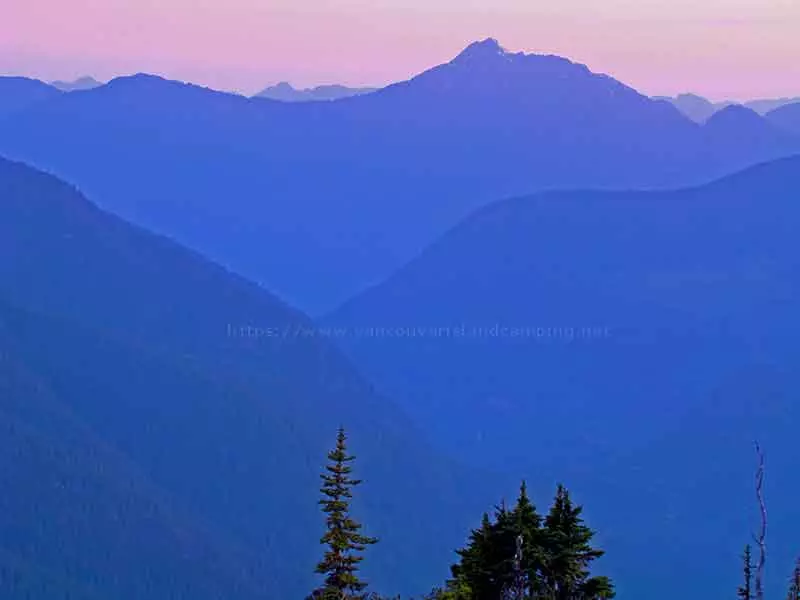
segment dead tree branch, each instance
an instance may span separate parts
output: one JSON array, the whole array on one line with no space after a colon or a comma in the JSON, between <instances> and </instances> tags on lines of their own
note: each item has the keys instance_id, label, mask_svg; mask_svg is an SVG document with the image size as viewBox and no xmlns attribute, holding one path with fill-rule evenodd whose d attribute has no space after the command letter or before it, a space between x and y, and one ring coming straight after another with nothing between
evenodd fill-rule
<instances>
[{"instance_id":1,"label":"dead tree branch","mask_svg":"<svg viewBox=\"0 0 800 600\"><path fill-rule=\"evenodd\" d=\"M765 464L764 455L758 442L755 442L755 448L758 458L758 466L756 474L756 493L759 505L761 524L758 535L754 535L754 539L759 549L759 558L756 566L755 583L755 600L764 600L763 585L763 581L764 569L766 561L766 545L767 513L763 490L765 470Z\"/></svg>"}]
</instances>

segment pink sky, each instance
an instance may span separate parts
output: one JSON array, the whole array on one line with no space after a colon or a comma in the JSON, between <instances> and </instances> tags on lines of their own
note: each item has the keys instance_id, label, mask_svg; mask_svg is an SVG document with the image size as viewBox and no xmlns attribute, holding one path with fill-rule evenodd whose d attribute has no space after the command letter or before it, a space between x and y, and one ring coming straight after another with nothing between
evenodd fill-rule
<instances>
[{"instance_id":1,"label":"pink sky","mask_svg":"<svg viewBox=\"0 0 800 600\"><path fill-rule=\"evenodd\" d=\"M89 74L102 79L137 72L149 72L223 89L252 92L283 79L304 86L337 82L354 85L374 85L404 79L428 67L448 60L470 41L495 36L507 49L559 54L584 63L595 71L608 73L648 94L665 94L692 90L715 99L800 95L800 1L791 0L527 0L0 0L0 73L33 76L48 80Z\"/></svg>"}]
</instances>

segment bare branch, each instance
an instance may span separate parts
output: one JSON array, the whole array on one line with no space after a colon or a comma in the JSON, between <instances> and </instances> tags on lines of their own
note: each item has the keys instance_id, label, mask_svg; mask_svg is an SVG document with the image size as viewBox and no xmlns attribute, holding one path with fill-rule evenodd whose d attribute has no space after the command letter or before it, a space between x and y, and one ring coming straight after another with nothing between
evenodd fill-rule
<instances>
[{"instance_id":1,"label":"bare branch","mask_svg":"<svg viewBox=\"0 0 800 600\"><path fill-rule=\"evenodd\" d=\"M765 470L765 464L764 455L758 442L755 442L755 448L758 458L758 468L756 474L756 493L759 505L761 522L761 526L758 535L754 535L754 539L758 546L759 550L759 559L756 567L755 584L755 600L764 600L763 585L763 581L764 569L766 561L766 545L767 513L763 490Z\"/></svg>"}]
</instances>

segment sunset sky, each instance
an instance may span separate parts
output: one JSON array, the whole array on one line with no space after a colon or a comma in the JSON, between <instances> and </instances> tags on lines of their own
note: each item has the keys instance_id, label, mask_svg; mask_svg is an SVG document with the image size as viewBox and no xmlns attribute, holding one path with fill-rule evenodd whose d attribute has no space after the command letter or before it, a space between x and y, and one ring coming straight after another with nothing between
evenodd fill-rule
<instances>
[{"instance_id":1,"label":"sunset sky","mask_svg":"<svg viewBox=\"0 0 800 600\"><path fill-rule=\"evenodd\" d=\"M149 72L223 89L252 92L283 79L300 86L337 82L354 85L376 85L404 79L428 67L448 60L471 41L495 36L507 49L559 54L586 64L595 71L609 73L645 93L661 95L693 90L716 99L800 95L800 1L794 0L595 0L403 0L0 0L0 73L32 76L52 80L89 74L102 79L137 72Z\"/></svg>"}]
</instances>

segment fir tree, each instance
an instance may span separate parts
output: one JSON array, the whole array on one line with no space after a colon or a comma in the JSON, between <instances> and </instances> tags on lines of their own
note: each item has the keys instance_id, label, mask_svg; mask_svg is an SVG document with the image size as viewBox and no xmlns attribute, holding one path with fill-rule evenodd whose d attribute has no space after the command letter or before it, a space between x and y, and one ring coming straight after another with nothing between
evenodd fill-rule
<instances>
[{"instance_id":1,"label":"fir tree","mask_svg":"<svg viewBox=\"0 0 800 600\"><path fill-rule=\"evenodd\" d=\"M542 533L541 529L542 519L528 495L525 480L521 484L518 499L506 522L506 531L503 537L504 545L502 549L503 556L511 556L511 563L506 562L506 573L506 590L512 590L511 598L528 598L532 592L540 590L541 586L540 574L542 567L543 554L542 545ZM516 553L518 538L521 538L521 559L518 573L513 558Z\"/></svg>"},{"instance_id":2,"label":"fir tree","mask_svg":"<svg viewBox=\"0 0 800 600\"><path fill-rule=\"evenodd\" d=\"M490 519L488 514L484 513L480 528L471 531L467 546L456 552L462 560L451 568L453 578L448 584L448 589L457 599L481 600L500 597L502 586L500 566L503 557L498 551L501 545L499 538L502 526L508 514L504 503L495 509L494 522Z\"/></svg>"},{"instance_id":3,"label":"fir tree","mask_svg":"<svg viewBox=\"0 0 800 600\"><path fill-rule=\"evenodd\" d=\"M568 492L563 486L559 485L554 502L544 524L544 548L545 556L543 572L543 597L553 600L590 600L614 598L613 586L607 577L590 577L589 567L592 562L603 555L603 551L592 547L590 543L594 535L593 531L585 525L581 517L582 507L573 504Z\"/></svg>"},{"instance_id":4,"label":"fir tree","mask_svg":"<svg viewBox=\"0 0 800 600\"><path fill-rule=\"evenodd\" d=\"M494 570L495 562L496 526L490 519L488 514L484 513L480 528L472 530L466 547L457 551L461 559L460 563L451 567L453 578L448 584L448 590L456 599L468 599L490 598L497 590ZM497 514L501 513L505 508L499 508Z\"/></svg>"},{"instance_id":5,"label":"fir tree","mask_svg":"<svg viewBox=\"0 0 800 600\"><path fill-rule=\"evenodd\" d=\"M742 557L743 561L743 585L738 590L737 596L741 600L753 600L752 589L753 566L752 561L751 547L749 544L745 546L744 553Z\"/></svg>"},{"instance_id":6,"label":"fir tree","mask_svg":"<svg viewBox=\"0 0 800 600\"><path fill-rule=\"evenodd\" d=\"M466 548L459 550L460 563L451 567L453 578L449 583L447 591L456 599L483 600L497 600L503 597L528 597L531 591L538 588L541 557L541 518L527 494L527 488L523 481L516 505L510 511L503 502L497 507L492 521L485 513L480 528L472 531ZM522 543L522 556L518 565L516 560L518 537Z\"/></svg>"},{"instance_id":7,"label":"fir tree","mask_svg":"<svg viewBox=\"0 0 800 600\"><path fill-rule=\"evenodd\" d=\"M800 559L798 559L790 581L790 587L789 592L787 596L787 600L800 600Z\"/></svg>"},{"instance_id":8,"label":"fir tree","mask_svg":"<svg viewBox=\"0 0 800 600\"><path fill-rule=\"evenodd\" d=\"M460 562L451 568L453 577L437 597L442 600L500 600L504 598L548 600L600 600L614 597L613 586L607 577L590 577L590 564L604 553L590 545L594 534L581 520L581 507L573 505L568 493L563 487L559 486L554 504L544 522L529 498L523 481L515 507L509 511L503 503L496 509L493 520L485 514L480 528L472 531L466 548L459 550ZM521 556L516 553L520 544Z\"/></svg>"},{"instance_id":9,"label":"fir tree","mask_svg":"<svg viewBox=\"0 0 800 600\"><path fill-rule=\"evenodd\" d=\"M338 432L336 446L328 455L329 463L321 477L323 484L321 488L322 498L319 503L326 516L326 531L320 542L328 547L323 559L317 566L316 572L325 575L324 586L314 592L313 597L326 600L347 600L365 597L364 591L368 585L357 576L359 564L363 559L362 553L368 545L376 543L377 539L361 534L362 526L350 516L350 502L353 488L362 482L351 477L352 468L350 464L355 457L347 454L347 439L344 429L340 428Z\"/></svg>"}]
</instances>

